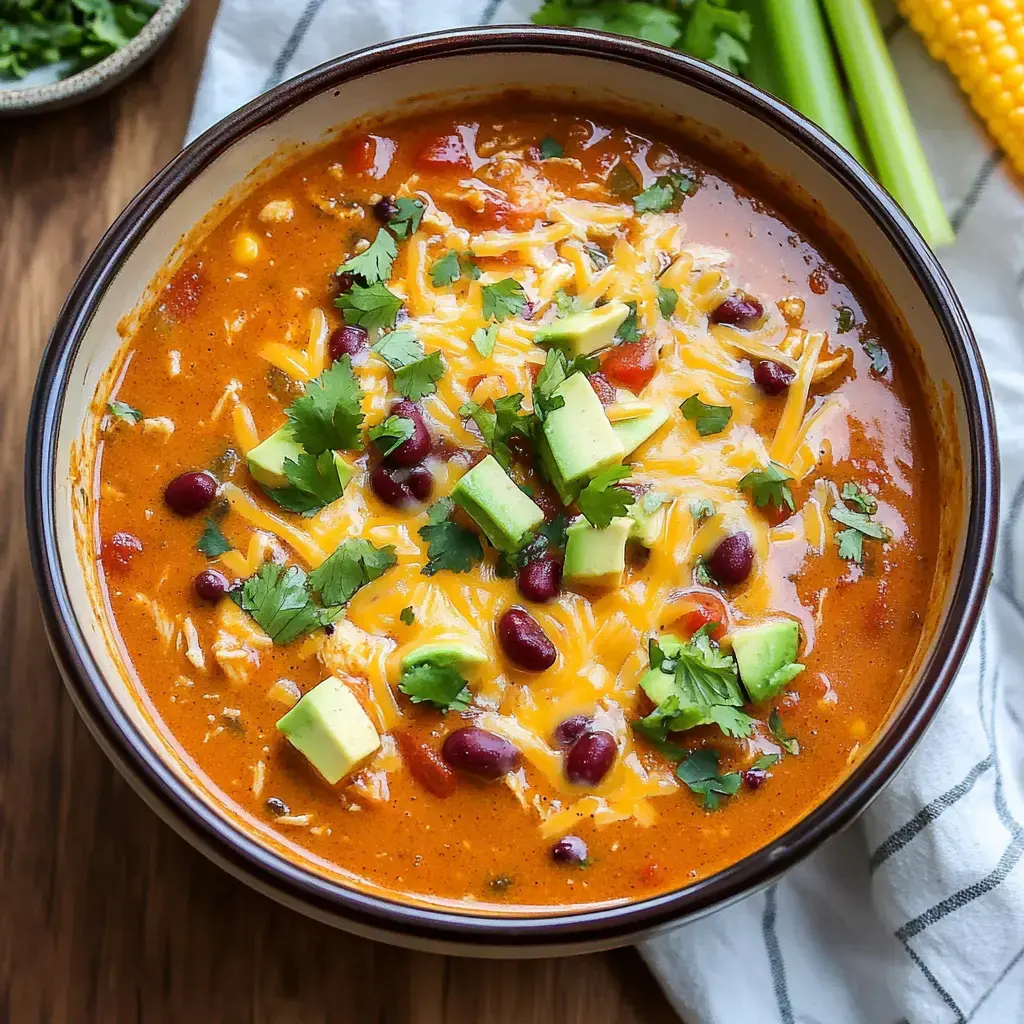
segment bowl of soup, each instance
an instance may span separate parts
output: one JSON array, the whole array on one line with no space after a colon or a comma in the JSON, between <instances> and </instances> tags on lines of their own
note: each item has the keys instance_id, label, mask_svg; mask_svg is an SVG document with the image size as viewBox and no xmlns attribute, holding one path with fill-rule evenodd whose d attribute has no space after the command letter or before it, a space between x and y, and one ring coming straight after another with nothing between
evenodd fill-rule
<instances>
[{"instance_id":1,"label":"bowl of soup","mask_svg":"<svg viewBox=\"0 0 1024 1024\"><path fill-rule=\"evenodd\" d=\"M28 507L34 562L52 644L74 701L108 755L167 822L227 869L277 900L366 936L450 951L534 955L608 947L702 915L757 890L853 819L906 759L952 680L976 621L992 558L997 465L987 384L966 318L937 262L898 208L842 149L792 111L730 75L674 52L602 34L513 28L431 35L345 56L279 87L208 130L153 179L103 238L69 297L43 360L29 434Z\"/></svg>"}]
</instances>

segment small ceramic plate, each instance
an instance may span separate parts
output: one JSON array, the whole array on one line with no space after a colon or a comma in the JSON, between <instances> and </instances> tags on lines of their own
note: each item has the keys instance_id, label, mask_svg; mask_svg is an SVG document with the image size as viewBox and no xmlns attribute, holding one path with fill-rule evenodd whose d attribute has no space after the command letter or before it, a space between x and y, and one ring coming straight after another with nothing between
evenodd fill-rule
<instances>
[{"instance_id":1,"label":"small ceramic plate","mask_svg":"<svg viewBox=\"0 0 1024 1024\"><path fill-rule=\"evenodd\" d=\"M188 5L189 0L162 0L158 10L140 32L122 48L91 67L65 78L67 64L59 63L35 69L21 80L0 80L0 117L42 111L68 106L106 91L135 71L153 55L169 34Z\"/></svg>"}]
</instances>

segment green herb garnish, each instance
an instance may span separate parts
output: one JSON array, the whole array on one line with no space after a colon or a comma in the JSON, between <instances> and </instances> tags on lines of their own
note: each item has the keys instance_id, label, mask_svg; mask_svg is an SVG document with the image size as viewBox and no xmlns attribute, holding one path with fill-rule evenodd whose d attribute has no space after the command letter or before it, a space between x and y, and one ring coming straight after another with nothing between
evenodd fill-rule
<instances>
[{"instance_id":1,"label":"green herb garnish","mask_svg":"<svg viewBox=\"0 0 1024 1024\"><path fill-rule=\"evenodd\" d=\"M540 153L542 159L560 158L564 155L564 149L561 143L548 135L541 140L539 147Z\"/></svg>"},{"instance_id":2,"label":"green herb garnish","mask_svg":"<svg viewBox=\"0 0 1024 1024\"><path fill-rule=\"evenodd\" d=\"M401 611L399 617L400 619L405 625L410 626L415 622L415 613L412 606L406 606Z\"/></svg>"},{"instance_id":3,"label":"green herb garnish","mask_svg":"<svg viewBox=\"0 0 1024 1024\"><path fill-rule=\"evenodd\" d=\"M705 810L718 810L721 797L735 795L740 788L741 776L737 771L723 775L719 774L719 755L714 749L704 748L691 754L676 770L677 777L695 794L702 798L702 805Z\"/></svg>"},{"instance_id":4,"label":"green herb garnish","mask_svg":"<svg viewBox=\"0 0 1024 1024\"><path fill-rule=\"evenodd\" d=\"M428 703L444 712L465 710L469 707L472 697L467 681L455 668L429 663L421 663L403 671L398 685L400 690L411 698L413 703Z\"/></svg>"},{"instance_id":5,"label":"green herb garnish","mask_svg":"<svg viewBox=\"0 0 1024 1024\"><path fill-rule=\"evenodd\" d=\"M854 310L850 307L844 305L836 307L837 315L837 325L836 329L838 334L843 334L853 330L856 324Z\"/></svg>"},{"instance_id":6,"label":"green herb garnish","mask_svg":"<svg viewBox=\"0 0 1024 1024\"><path fill-rule=\"evenodd\" d=\"M459 411L460 416L472 418L488 447L502 467L507 471L512 461L512 452L508 442L514 436L530 437L533 420L531 416L521 415L521 407L525 397L520 392L512 395L501 396L493 401L493 410L471 401L464 404Z\"/></svg>"},{"instance_id":7,"label":"green herb garnish","mask_svg":"<svg viewBox=\"0 0 1024 1024\"><path fill-rule=\"evenodd\" d=\"M613 466L596 475L581 492L577 500L580 511L593 526L599 529L608 528L613 518L627 516L629 507L635 503L636 497L628 490L613 485L631 475L631 466Z\"/></svg>"},{"instance_id":8,"label":"green herb garnish","mask_svg":"<svg viewBox=\"0 0 1024 1024\"><path fill-rule=\"evenodd\" d=\"M402 198L395 201L395 211L386 223L397 239L404 240L418 230L426 208L425 204L420 199Z\"/></svg>"},{"instance_id":9,"label":"green herb garnish","mask_svg":"<svg viewBox=\"0 0 1024 1024\"><path fill-rule=\"evenodd\" d=\"M668 319L674 314L678 301L678 292L674 289L658 286L658 297L659 309L663 318Z\"/></svg>"},{"instance_id":10,"label":"green herb garnish","mask_svg":"<svg viewBox=\"0 0 1024 1024\"><path fill-rule=\"evenodd\" d=\"M381 228L372 244L363 252L354 256L337 268L336 275L349 273L361 279L366 286L385 282L390 278L394 261L398 254L394 238L388 231Z\"/></svg>"},{"instance_id":11,"label":"green herb garnish","mask_svg":"<svg viewBox=\"0 0 1024 1024\"><path fill-rule=\"evenodd\" d=\"M800 754L800 746L798 741L786 732L778 708L773 708L769 716L768 723L769 729L772 735L782 748L789 754L794 756Z\"/></svg>"},{"instance_id":12,"label":"green herb garnish","mask_svg":"<svg viewBox=\"0 0 1024 1024\"><path fill-rule=\"evenodd\" d=\"M655 183L636 195L633 200L637 213L650 212L662 212L677 207L682 200L694 191L695 183L690 176L676 172L658 177Z\"/></svg>"},{"instance_id":13,"label":"green herb garnish","mask_svg":"<svg viewBox=\"0 0 1024 1024\"><path fill-rule=\"evenodd\" d=\"M715 514L715 506L711 499L704 498L691 501L690 506L690 513L694 520L696 525L700 525L703 520L709 518Z\"/></svg>"},{"instance_id":14,"label":"green herb garnish","mask_svg":"<svg viewBox=\"0 0 1024 1024\"><path fill-rule=\"evenodd\" d=\"M143 413L139 410L124 402L116 400L112 400L107 403L107 408L109 413L116 418L130 424L135 425L143 419Z\"/></svg>"},{"instance_id":15,"label":"green herb garnish","mask_svg":"<svg viewBox=\"0 0 1024 1024\"><path fill-rule=\"evenodd\" d=\"M627 302L626 304L629 308L629 313L627 317L620 326L616 332L615 337L620 340L630 342L639 340L640 335L637 323L637 306L636 302Z\"/></svg>"},{"instance_id":16,"label":"green herb garnish","mask_svg":"<svg viewBox=\"0 0 1024 1024\"><path fill-rule=\"evenodd\" d=\"M360 538L349 538L342 542L336 550L316 569L311 572L308 579L309 587L319 595L325 606L344 606L364 586L377 579L388 569L397 563L394 545L377 548L367 540Z\"/></svg>"},{"instance_id":17,"label":"green herb garnish","mask_svg":"<svg viewBox=\"0 0 1024 1024\"><path fill-rule=\"evenodd\" d=\"M338 470L333 451L324 451L315 456L305 452L298 455L297 460L285 459L282 470L289 483L287 487L273 488L264 487L265 491L278 505L290 511L309 517L341 497L344 489L344 484Z\"/></svg>"},{"instance_id":18,"label":"green herb garnish","mask_svg":"<svg viewBox=\"0 0 1024 1024\"><path fill-rule=\"evenodd\" d=\"M685 418L693 422L700 436L708 436L719 433L724 430L731 418L732 412L731 406L717 406L704 403L696 393L681 403L680 408Z\"/></svg>"},{"instance_id":19,"label":"green herb garnish","mask_svg":"<svg viewBox=\"0 0 1024 1024\"><path fill-rule=\"evenodd\" d=\"M483 550L478 535L450 520L454 510L454 502L449 498L444 498L427 510L428 523L418 531L422 539L428 543L428 564L421 570L424 575L432 575L442 570L458 573L470 571L483 557Z\"/></svg>"},{"instance_id":20,"label":"green herb garnish","mask_svg":"<svg viewBox=\"0 0 1024 1024\"><path fill-rule=\"evenodd\" d=\"M215 558L224 553L233 549L233 545L229 542L213 519L206 518L206 527L197 544L197 549L209 558Z\"/></svg>"},{"instance_id":21,"label":"green herb garnish","mask_svg":"<svg viewBox=\"0 0 1024 1024\"><path fill-rule=\"evenodd\" d=\"M382 336L370 349L385 361L392 370L397 370L416 362L424 357L425 351L422 344L411 331L396 330Z\"/></svg>"},{"instance_id":22,"label":"green herb garnish","mask_svg":"<svg viewBox=\"0 0 1024 1024\"><path fill-rule=\"evenodd\" d=\"M368 436L374 444L382 458L386 458L412 437L415 432L416 425L410 418L392 415L368 430Z\"/></svg>"},{"instance_id":23,"label":"green herb garnish","mask_svg":"<svg viewBox=\"0 0 1024 1024\"><path fill-rule=\"evenodd\" d=\"M434 351L423 358L402 367L395 372L394 381L395 390L407 398L415 402L436 391L436 383L443 375L446 368L439 351Z\"/></svg>"},{"instance_id":24,"label":"green herb garnish","mask_svg":"<svg viewBox=\"0 0 1024 1024\"><path fill-rule=\"evenodd\" d=\"M485 320L494 320L501 322L509 317L519 315L525 307L527 301L522 285L512 277L494 283L482 286L482 315Z\"/></svg>"},{"instance_id":25,"label":"green herb garnish","mask_svg":"<svg viewBox=\"0 0 1024 1024\"><path fill-rule=\"evenodd\" d=\"M745 475L738 483L741 489L750 491L756 506L763 507L770 503L779 508L786 504L791 511L795 511L795 504L789 484L793 478L780 466L772 461L765 470L754 470Z\"/></svg>"},{"instance_id":26,"label":"green herb garnish","mask_svg":"<svg viewBox=\"0 0 1024 1024\"><path fill-rule=\"evenodd\" d=\"M492 323L485 328L479 328L472 333L471 337L471 341L481 357L488 358L492 353L497 340L498 324Z\"/></svg>"},{"instance_id":27,"label":"green herb garnish","mask_svg":"<svg viewBox=\"0 0 1024 1024\"><path fill-rule=\"evenodd\" d=\"M286 411L293 437L311 456L330 450L358 450L362 448L361 427L364 417L362 406L363 391L353 372L350 357L345 355L307 385L305 394L293 402Z\"/></svg>"},{"instance_id":28,"label":"green herb garnish","mask_svg":"<svg viewBox=\"0 0 1024 1024\"><path fill-rule=\"evenodd\" d=\"M356 284L349 291L338 296L334 301L335 306L343 311L346 324L360 326L369 331L389 329L395 325L397 314L401 306L401 299L387 288L381 281L365 286Z\"/></svg>"},{"instance_id":29,"label":"green herb garnish","mask_svg":"<svg viewBox=\"0 0 1024 1024\"><path fill-rule=\"evenodd\" d=\"M477 280L481 274L479 267L473 261L471 253L460 254L454 250L448 250L446 254L433 263L430 269L432 283L434 287L442 287L451 285L464 276L471 280Z\"/></svg>"},{"instance_id":30,"label":"green herb garnish","mask_svg":"<svg viewBox=\"0 0 1024 1024\"><path fill-rule=\"evenodd\" d=\"M305 634L334 620L342 610L338 607L322 607L313 602L307 586L306 574L296 566L284 567L268 561L251 577L245 581L239 600L240 607L251 616L276 645L284 645Z\"/></svg>"}]
</instances>

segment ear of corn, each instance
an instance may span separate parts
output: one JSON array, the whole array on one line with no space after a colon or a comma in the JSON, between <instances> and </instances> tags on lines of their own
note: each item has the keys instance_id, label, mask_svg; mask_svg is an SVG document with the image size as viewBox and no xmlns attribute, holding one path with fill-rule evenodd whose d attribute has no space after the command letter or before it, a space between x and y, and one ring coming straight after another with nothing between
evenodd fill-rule
<instances>
[{"instance_id":1,"label":"ear of corn","mask_svg":"<svg viewBox=\"0 0 1024 1024\"><path fill-rule=\"evenodd\" d=\"M948 65L992 135L1005 152L1016 170L1024 174L1024 0L990 0L984 3L965 0L899 0L898 8L922 38L932 56Z\"/></svg>"}]
</instances>

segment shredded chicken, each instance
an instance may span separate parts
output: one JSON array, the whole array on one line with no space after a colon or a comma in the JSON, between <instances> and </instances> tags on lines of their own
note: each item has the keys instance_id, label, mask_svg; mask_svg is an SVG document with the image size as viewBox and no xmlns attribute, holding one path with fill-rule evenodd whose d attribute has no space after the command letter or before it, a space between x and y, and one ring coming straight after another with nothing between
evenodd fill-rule
<instances>
[{"instance_id":1,"label":"shredded chicken","mask_svg":"<svg viewBox=\"0 0 1024 1024\"><path fill-rule=\"evenodd\" d=\"M154 417L150 418L144 418L141 425L144 433L154 433L161 434L166 438L173 434L175 429L175 424L173 420L168 417Z\"/></svg>"},{"instance_id":2,"label":"shredded chicken","mask_svg":"<svg viewBox=\"0 0 1024 1024\"><path fill-rule=\"evenodd\" d=\"M385 636L380 637L371 635L355 625L349 619L340 619L334 623L334 632L323 644L319 653L320 660L331 673L340 677L349 676L365 679L369 676L373 663L382 661L395 646L394 641Z\"/></svg>"},{"instance_id":3,"label":"shredded chicken","mask_svg":"<svg viewBox=\"0 0 1024 1024\"><path fill-rule=\"evenodd\" d=\"M290 199L270 200L259 212L259 219L266 223L279 223L291 221L294 215L294 208Z\"/></svg>"},{"instance_id":4,"label":"shredded chicken","mask_svg":"<svg viewBox=\"0 0 1024 1024\"><path fill-rule=\"evenodd\" d=\"M226 599L221 601L218 607L219 628L212 649L214 659L233 685L243 685L248 682L252 672L260 665L260 650L272 646L272 641L231 601Z\"/></svg>"}]
</instances>

